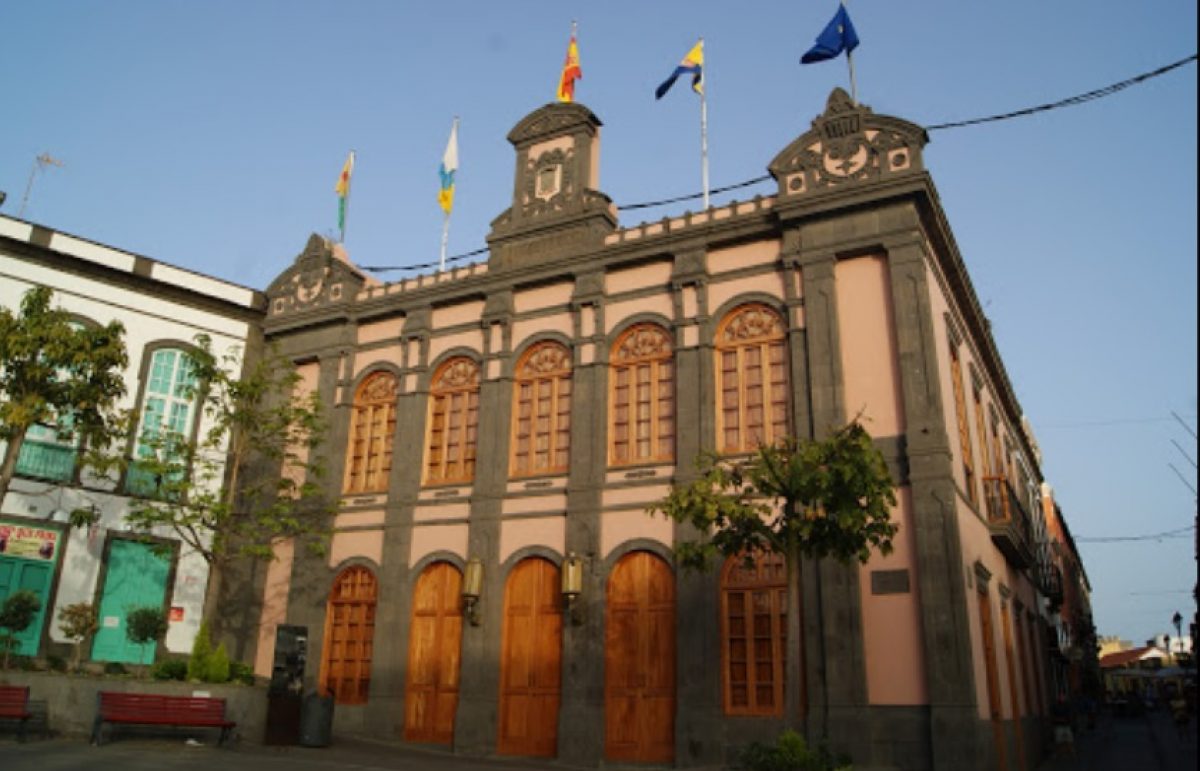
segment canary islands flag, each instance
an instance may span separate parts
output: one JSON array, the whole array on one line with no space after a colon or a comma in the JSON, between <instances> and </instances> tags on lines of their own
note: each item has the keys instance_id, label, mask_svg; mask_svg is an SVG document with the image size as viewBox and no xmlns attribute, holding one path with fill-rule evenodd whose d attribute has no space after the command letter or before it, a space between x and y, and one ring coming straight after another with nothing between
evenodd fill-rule
<instances>
[{"instance_id":1,"label":"canary islands flag","mask_svg":"<svg viewBox=\"0 0 1200 771\"><path fill-rule=\"evenodd\" d=\"M557 90L557 98L559 102L569 103L574 101L575 80L583 78L580 63L576 35L573 29L570 39Z\"/></svg>"},{"instance_id":2,"label":"canary islands flag","mask_svg":"<svg viewBox=\"0 0 1200 771\"><path fill-rule=\"evenodd\" d=\"M805 64L823 61L835 58L844 51L849 55L859 44L859 39L844 4L840 4L836 14L817 38L814 46L802 56L801 63Z\"/></svg>"},{"instance_id":3,"label":"canary islands flag","mask_svg":"<svg viewBox=\"0 0 1200 771\"><path fill-rule=\"evenodd\" d=\"M339 228L344 237L346 206L349 194L351 178L353 171L355 156L354 151L350 151L335 187L335 191L339 199L338 222Z\"/></svg>"},{"instance_id":4,"label":"canary islands flag","mask_svg":"<svg viewBox=\"0 0 1200 771\"><path fill-rule=\"evenodd\" d=\"M455 185L455 176L458 165L457 128L458 123L457 117L453 124L452 129L439 170L441 184L438 196L438 201L446 215L450 214L453 205Z\"/></svg>"},{"instance_id":5,"label":"canary islands flag","mask_svg":"<svg viewBox=\"0 0 1200 771\"><path fill-rule=\"evenodd\" d=\"M680 75L691 74L692 78L692 90L699 94L703 94L703 40L701 39L687 54L669 77L661 84L657 88L655 92L656 99L661 99L670 89Z\"/></svg>"}]
</instances>

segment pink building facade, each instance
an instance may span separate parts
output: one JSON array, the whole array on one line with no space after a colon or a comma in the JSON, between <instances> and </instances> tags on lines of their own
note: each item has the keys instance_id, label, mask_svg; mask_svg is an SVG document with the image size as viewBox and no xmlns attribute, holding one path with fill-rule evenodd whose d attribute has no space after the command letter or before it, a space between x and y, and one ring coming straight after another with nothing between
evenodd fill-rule
<instances>
[{"instance_id":1,"label":"pink building facade","mask_svg":"<svg viewBox=\"0 0 1200 771\"><path fill-rule=\"evenodd\" d=\"M549 756L573 763L632 762L685 766L717 763L750 740L771 740L783 728L786 693L799 691L805 733L851 755L857 766L907 769L1032 768L1040 756L1049 671L1040 461L923 160L926 132L908 121L875 114L837 89L812 127L767 161L778 188L773 195L621 228L618 206L597 188L601 121L581 104L550 104L526 116L507 137L517 151L513 201L493 222L487 262L387 284L372 280L318 236L268 290L266 336L291 357L331 412L329 493L338 501L329 551L317 558L293 543L279 543L277 559L246 583L247 632L259 674L270 675L278 626L308 629L308 683L336 697L335 730L445 745L462 754ZM645 511L676 482L689 480L700 450L738 454L785 435L818 436L860 414L898 481L896 550L862 565L804 564L801 640L785 640L783 576L778 560L733 561L705 575L676 570L672 548L690 533ZM788 645L801 646L803 682L783 682L783 657Z\"/></svg>"}]
</instances>

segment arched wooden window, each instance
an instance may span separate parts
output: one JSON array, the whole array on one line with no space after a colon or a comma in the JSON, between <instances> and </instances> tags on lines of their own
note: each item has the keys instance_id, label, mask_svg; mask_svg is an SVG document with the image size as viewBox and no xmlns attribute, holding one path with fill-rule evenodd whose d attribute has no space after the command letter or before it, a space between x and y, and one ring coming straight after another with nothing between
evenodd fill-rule
<instances>
[{"instance_id":1,"label":"arched wooden window","mask_svg":"<svg viewBox=\"0 0 1200 771\"><path fill-rule=\"evenodd\" d=\"M398 385L396 377L391 372L379 371L368 376L359 386L354 403L344 492L351 493L385 491L391 466L393 441L395 429L395 407Z\"/></svg>"},{"instance_id":2,"label":"arched wooden window","mask_svg":"<svg viewBox=\"0 0 1200 771\"><path fill-rule=\"evenodd\" d=\"M556 342L543 342L532 347L516 366L512 472L516 476L565 472L568 466L569 456L571 394L571 356L567 348Z\"/></svg>"},{"instance_id":3,"label":"arched wooden window","mask_svg":"<svg viewBox=\"0 0 1200 771\"><path fill-rule=\"evenodd\" d=\"M950 343L951 371L957 424L960 438L960 451L964 476L964 484L968 498L973 505L978 505L973 446L966 406L961 361L957 345L952 339Z\"/></svg>"},{"instance_id":4,"label":"arched wooden window","mask_svg":"<svg viewBox=\"0 0 1200 771\"><path fill-rule=\"evenodd\" d=\"M626 331L614 345L611 358L611 442L610 459L613 464L622 464L674 460L675 427L674 392L674 367L670 336L661 327L651 324L639 324Z\"/></svg>"},{"instance_id":5,"label":"arched wooden window","mask_svg":"<svg viewBox=\"0 0 1200 771\"><path fill-rule=\"evenodd\" d=\"M352 566L342 571L334 581L327 604L323 652L320 676L323 693L334 696L337 704L366 704L370 680L377 591L377 582L372 573L364 567Z\"/></svg>"},{"instance_id":6,"label":"arched wooden window","mask_svg":"<svg viewBox=\"0 0 1200 771\"><path fill-rule=\"evenodd\" d=\"M468 358L458 357L445 362L436 372L431 383L430 404L430 423L427 452L426 482L432 484L447 482L467 482L472 480L475 468L479 401L479 368L477 363Z\"/></svg>"},{"instance_id":7,"label":"arched wooden window","mask_svg":"<svg viewBox=\"0 0 1200 771\"><path fill-rule=\"evenodd\" d=\"M733 715L782 715L784 703L786 644L786 567L782 555L758 552L748 558L744 555L727 558L721 576L721 600L723 693L725 714Z\"/></svg>"},{"instance_id":8,"label":"arched wooden window","mask_svg":"<svg viewBox=\"0 0 1200 771\"><path fill-rule=\"evenodd\" d=\"M784 323L776 312L761 304L751 304L737 308L724 319L717 330L718 440L719 451L728 453L753 451L761 444L770 444L788 435L788 403L789 393Z\"/></svg>"}]
</instances>

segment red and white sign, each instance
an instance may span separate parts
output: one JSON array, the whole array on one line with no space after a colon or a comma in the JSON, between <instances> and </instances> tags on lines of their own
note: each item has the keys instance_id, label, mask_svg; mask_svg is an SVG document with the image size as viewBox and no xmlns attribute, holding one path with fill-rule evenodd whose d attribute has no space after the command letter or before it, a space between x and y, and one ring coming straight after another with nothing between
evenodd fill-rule
<instances>
[{"instance_id":1,"label":"red and white sign","mask_svg":"<svg viewBox=\"0 0 1200 771\"><path fill-rule=\"evenodd\" d=\"M0 523L0 555L30 559L53 560L58 546L59 533L55 530L4 523Z\"/></svg>"}]
</instances>

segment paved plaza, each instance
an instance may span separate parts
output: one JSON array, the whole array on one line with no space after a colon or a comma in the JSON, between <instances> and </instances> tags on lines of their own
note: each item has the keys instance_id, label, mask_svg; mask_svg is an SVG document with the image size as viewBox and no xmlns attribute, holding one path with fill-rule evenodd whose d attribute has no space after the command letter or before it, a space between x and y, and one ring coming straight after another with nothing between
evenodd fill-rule
<instances>
[{"instance_id":1,"label":"paved plaza","mask_svg":"<svg viewBox=\"0 0 1200 771\"><path fill-rule=\"evenodd\" d=\"M35 735L22 745L10 731L0 735L0 767L7 771L93 771L112 768L121 771L328 771L546 771L576 768L559 762L493 758L466 758L443 752L362 739L339 739L327 748L269 747L243 742L224 747L213 746L209 736L199 746L188 742L187 731L170 738L121 737L98 748L77 737L43 739ZM1178 732L1164 711L1141 717L1117 718L1102 716L1093 730L1079 732L1075 757L1048 758L1036 771L1192 771L1197 768L1196 718L1183 733ZM606 771L619 767L606 764Z\"/></svg>"}]
</instances>

